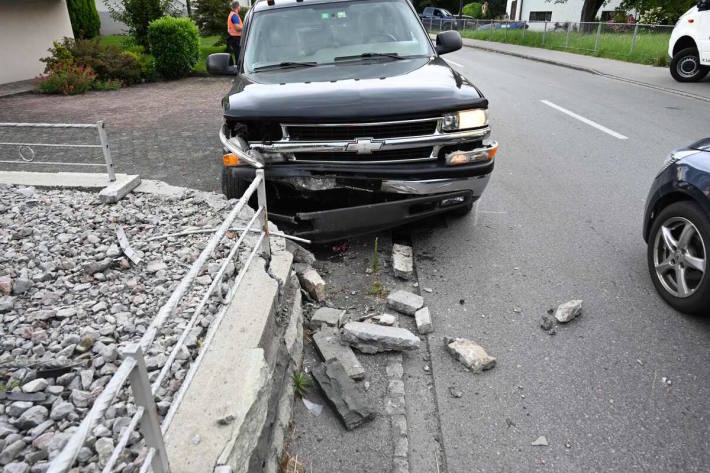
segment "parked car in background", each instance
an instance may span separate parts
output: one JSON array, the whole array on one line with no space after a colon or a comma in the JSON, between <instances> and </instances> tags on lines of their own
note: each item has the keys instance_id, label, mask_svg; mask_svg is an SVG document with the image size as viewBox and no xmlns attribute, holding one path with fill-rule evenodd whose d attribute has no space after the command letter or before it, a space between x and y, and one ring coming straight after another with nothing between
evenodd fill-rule
<instances>
[{"instance_id":1,"label":"parked car in background","mask_svg":"<svg viewBox=\"0 0 710 473\"><path fill-rule=\"evenodd\" d=\"M671 153L661 171L654 180L647 199L643 231L643 236L647 243L647 261L651 277L658 292L669 304L681 312L706 315L710 314L710 276L708 269L710 246L710 137Z\"/></svg>"},{"instance_id":2,"label":"parked car in background","mask_svg":"<svg viewBox=\"0 0 710 473\"><path fill-rule=\"evenodd\" d=\"M418 15L426 26L430 26L430 21L432 26L439 27L440 25L440 29L458 29L458 22L457 17L444 8L432 7L425 7L423 11Z\"/></svg>"},{"instance_id":3,"label":"parked car in background","mask_svg":"<svg viewBox=\"0 0 710 473\"><path fill-rule=\"evenodd\" d=\"M700 0L696 6L692 8L679 19L674 28L670 39L668 53L671 58L670 71L673 78L680 82L693 82L701 80L710 72L710 0Z\"/></svg>"}]
</instances>

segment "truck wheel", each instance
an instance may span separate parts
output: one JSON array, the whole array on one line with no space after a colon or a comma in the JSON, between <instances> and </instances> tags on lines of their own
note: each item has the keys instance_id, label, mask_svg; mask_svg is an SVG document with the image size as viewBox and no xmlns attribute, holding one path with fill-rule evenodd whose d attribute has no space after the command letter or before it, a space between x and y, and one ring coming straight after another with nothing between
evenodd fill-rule
<instances>
[{"instance_id":1,"label":"truck wheel","mask_svg":"<svg viewBox=\"0 0 710 473\"><path fill-rule=\"evenodd\" d=\"M695 82L704 78L710 70L710 68L701 65L698 50L695 48L686 48L675 54L671 62L670 71L672 76L676 81L683 82Z\"/></svg>"},{"instance_id":2,"label":"truck wheel","mask_svg":"<svg viewBox=\"0 0 710 473\"><path fill-rule=\"evenodd\" d=\"M229 168L223 167L222 170L222 193L229 199L237 199L242 196L248 187L249 183L242 179L235 177Z\"/></svg>"},{"instance_id":3,"label":"truck wheel","mask_svg":"<svg viewBox=\"0 0 710 473\"><path fill-rule=\"evenodd\" d=\"M655 219L649 234L647 261L651 278L658 292L667 303L681 312L699 315L710 315L710 267L708 269L710 244L710 220L695 203L681 200L664 208Z\"/></svg>"}]
</instances>

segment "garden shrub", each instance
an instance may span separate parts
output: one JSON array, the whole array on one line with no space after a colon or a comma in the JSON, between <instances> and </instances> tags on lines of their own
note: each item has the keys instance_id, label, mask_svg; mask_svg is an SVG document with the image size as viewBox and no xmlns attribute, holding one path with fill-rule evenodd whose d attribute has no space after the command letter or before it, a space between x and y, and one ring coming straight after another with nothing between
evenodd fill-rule
<instances>
[{"instance_id":1,"label":"garden shrub","mask_svg":"<svg viewBox=\"0 0 710 473\"><path fill-rule=\"evenodd\" d=\"M199 59L199 35L197 27L190 18L164 17L151 22L148 31L148 36L151 52L155 58L155 69L163 77L170 79L183 77L188 74Z\"/></svg>"},{"instance_id":2,"label":"garden shrub","mask_svg":"<svg viewBox=\"0 0 710 473\"><path fill-rule=\"evenodd\" d=\"M121 82L116 80L107 80L105 81L95 80L92 85L92 89L95 90L100 91L119 90L122 86Z\"/></svg>"},{"instance_id":3,"label":"garden shrub","mask_svg":"<svg viewBox=\"0 0 710 473\"><path fill-rule=\"evenodd\" d=\"M482 4L474 2L475 3L469 3L464 6L462 11L463 15L467 15L472 17L478 19L482 18Z\"/></svg>"},{"instance_id":4,"label":"garden shrub","mask_svg":"<svg viewBox=\"0 0 710 473\"><path fill-rule=\"evenodd\" d=\"M140 47L136 47L123 52L124 54L128 54L134 57L138 63L140 68L140 75L142 80L147 81L151 81L155 80L156 73L155 68L155 59L152 55L143 53Z\"/></svg>"},{"instance_id":5,"label":"garden shrub","mask_svg":"<svg viewBox=\"0 0 710 473\"><path fill-rule=\"evenodd\" d=\"M72 95L85 93L86 91L90 90L96 79L96 75L90 66L78 65L70 62L68 63L54 63L51 70L47 75L40 75L36 81L36 87L42 93Z\"/></svg>"},{"instance_id":6,"label":"garden shrub","mask_svg":"<svg viewBox=\"0 0 710 473\"><path fill-rule=\"evenodd\" d=\"M97 38L93 40L65 40L65 43L70 51L76 63L91 66L97 75L98 79L103 81L110 80L118 80L128 85L139 82L141 78L141 71L140 66L135 57L125 53L117 46L112 46L102 45Z\"/></svg>"},{"instance_id":7,"label":"garden shrub","mask_svg":"<svg viewBox=\"0 0 710 473\"><path fill-rule=\"evenodd\" d=\"M100 31L100 18L96 8L95 0L67 0L67 6L71 22L74 37L81 39L93 38L99 35Z\"/></svg>"}]
</instances>

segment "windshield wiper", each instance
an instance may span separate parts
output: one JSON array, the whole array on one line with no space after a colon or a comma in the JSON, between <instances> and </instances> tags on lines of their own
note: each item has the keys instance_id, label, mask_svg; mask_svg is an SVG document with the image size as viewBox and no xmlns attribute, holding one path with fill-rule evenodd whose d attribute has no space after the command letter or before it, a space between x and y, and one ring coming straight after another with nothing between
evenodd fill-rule
<instances>
[{"instance_id":1,"label":"windshield wiper","mask_svg":"<svg viewBox=\"0 0 710 473\"><path fill-rule=\"evenodd\" d=\"M401 56L397 53L384 53L366 52L358 55L335 57L333 61L352 60L357 59L380 58L392 58L397 60L401 60L409 58L406 56Z\"/></svg>"},{"instance_id":2,"label":"windshield wiper","mask_svg":"<svg viewBox=\"0 0 710 473\"><path fill-rule=\"evenodd\" d=\"M296 62L289 61L283 62L277 64L273 64L255 67L253 72L268 70L288 68L313 67L319 65L315 62Z\"/></svg>"}]
</instances>

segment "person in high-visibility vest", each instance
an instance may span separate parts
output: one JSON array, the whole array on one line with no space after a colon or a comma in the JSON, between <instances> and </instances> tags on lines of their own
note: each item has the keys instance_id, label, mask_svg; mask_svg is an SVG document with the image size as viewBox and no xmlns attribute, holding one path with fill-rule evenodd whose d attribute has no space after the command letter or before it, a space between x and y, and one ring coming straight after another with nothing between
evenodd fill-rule
<instances>
[{"instance_id":1,"label":"person in high-visibility vest","mask_svg":"<svg viewBox=\"0 0 710 473\"><path fill-rule=\"evenodd\" d=\"M234 55L234 60L238 60L240 51L240 43L242 31L242 21L239 15L239 2L234 0L231 4L232 8L227 19L227 29L229 37L228 36L227 43L228 49L230 53L230 65L235 64L231 57L232 52Z\"/></svg>"}]
</instances>

